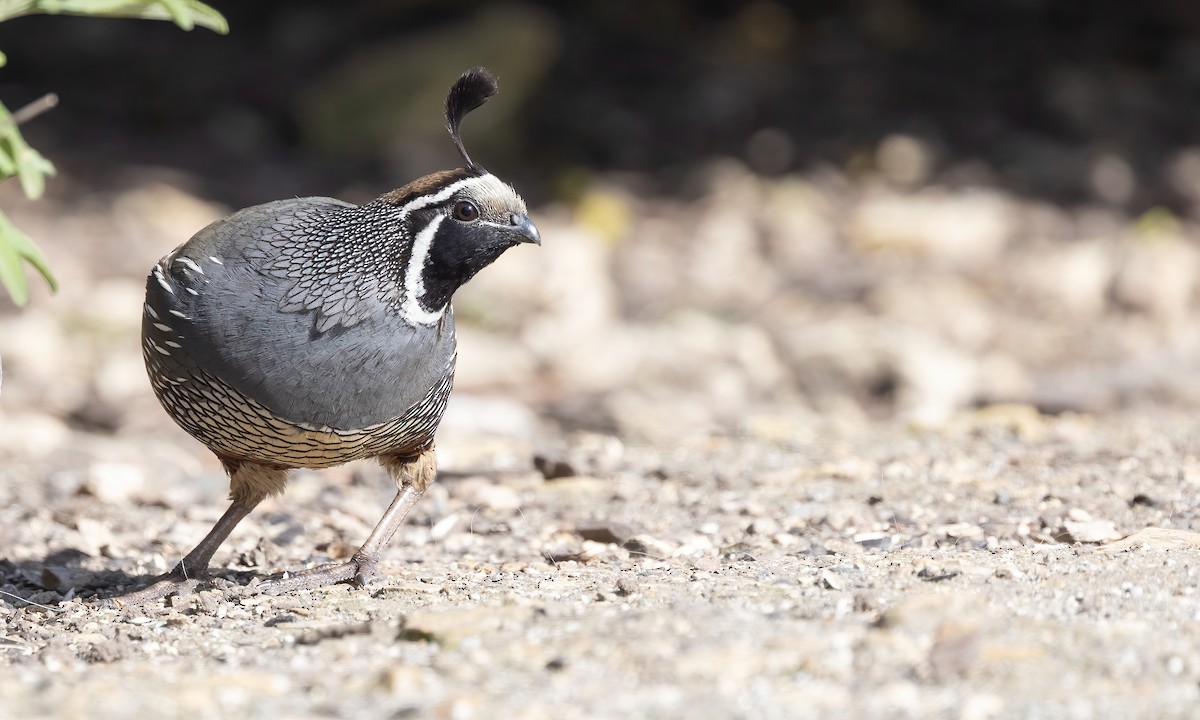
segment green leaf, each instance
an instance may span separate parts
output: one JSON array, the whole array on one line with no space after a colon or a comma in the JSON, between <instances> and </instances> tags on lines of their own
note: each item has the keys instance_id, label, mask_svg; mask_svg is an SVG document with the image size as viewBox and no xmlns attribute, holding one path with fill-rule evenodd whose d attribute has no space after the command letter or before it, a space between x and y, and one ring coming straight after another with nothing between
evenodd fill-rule
<instances>
[{"instance_id":1,"label":"green leaf","mask_svg":"<svg viewBox=\"0 0 1200 720\"><path fill-rule=\"evenodd\" d=\"M25 197L32 200L42 197L42 193L46 191L46 176L55 174L54 166L39 152L25 145L17 159L17 177L20 181L20 187L25 193Z\"/></svg>"},{"instance_id":2,"label":"green leaf","mask_svg":"<svg viewBox=\"0 0 1200 720\"><path fill-rule=\"evenodd\" d=\"M172 21L184 30L190 30L195 26L205 27L220 34L228 34L228 23L218 11L206 4L197 0L38 0L28 13L67 14L123 18L135 18Z\"/></svg>"},{"instance_id":3,"label":"green leaf","mask_svg":"<svg viewBox=\"0 0 1200 720\"><path fill-rule=\"evenodd\" d=\"M0 179L11 177L17 173L17 166L15 161L12 157L6 144L0 143Z\"/></svg>"},{"instance_id":4,"label":"green leaf","mask_svg":"<svg viewBox=\"0 0 1200 720\"><path fill-rule=\"evenodd\" d=\"M28 199L39 199L44 192L46 175L53 176L56 171L53 165L43 156L31 147L26 144L22 140L16 156L17 175L23 191Z\"/></svg>"},{"instance_id":5,"label":"green leaf","mask_svg":"<svg viewBox=\"0 0 1200 720\"><path fill-rule=\"evenodd\" d=\"M25 305L28 301L28 291L27 282L22 267L21 258L4 229L0 229L0 284L3 284L15 304L19 306Z\"/></svg>"},{"instance_id":6,"label":"green leaf","mask_svg":"<svg viewBox=\"0 0 1200 720\"><path fill-rule=\"evenodd\" d=\"M30 199L37 199L44 193L45 177L54 175L56 171L52 163L26 143L7 108L0 104L0 179L5 179L15 174L18 178L24 193Z\"/></svg>"},{"instance_id":7,"label":"green leaf","mask_svg":"<svg viewBox=\"0 0 1200 720\"><path fill-rule=\"evenodd\" d=\"M194 23L186 5L182 0L160 0L161 6L167 10L175 24L185 31L189 31L193 29Z\"/></svg>"},{"instance_id":8,"label":"green leaf","mask_svg":"<svg viewBox=\"0 0 1200 720\"><path fill-rule=\"evenodd\" d=\"M0 240L0 282L7 291L13 302L18 306L24 306L28 301L28 290L27 283L22 270L20 259L12 248Z\"/></svg>"},{"instance_id":9,"label":"green leaf","mask_svg":"<svg viewBox=\"0 0 1200 720\"><path fill-rule=\"evenodd\" d=\"M0 132L0 156L8 155L6 159L0 160L0 170L6 178L16 174L26 197L32 200L40 198L44 191L46 175L55 175L55 167L43 156L26 143L15 126L10 125L6 130Z\"/></svg>"},{"instance_id":10,"label":"green leaf","mask_svg":"<svg viewBox=\"0 0 1200 720\"><path fill-rule=\"evenodd\" d=\"M57 291L57 283L50 270L46 258L27 235L14 226L4 214L0 212L0 284L4 285L16 305L25 305L28 301L28 287L21 261L27 262L42 275L52 291Z\"/></svg>"}]
</instances>

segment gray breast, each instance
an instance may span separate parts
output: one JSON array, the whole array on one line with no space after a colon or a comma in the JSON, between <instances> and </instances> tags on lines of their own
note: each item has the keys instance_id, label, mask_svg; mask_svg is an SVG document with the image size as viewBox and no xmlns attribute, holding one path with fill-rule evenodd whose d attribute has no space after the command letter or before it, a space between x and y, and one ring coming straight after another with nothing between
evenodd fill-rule
<instances>
[{"instance_id":1,"label":"gray breast","mask_svg":"<svg viewBox=\"0 0 1200 720\"><path fill-rule=\"evenodd\" d=\"M329 198L306 198L254 206L207 227L165 261L165 283L149 282L148 302L161 314L170 313L181 344L181 360L210 373L288 422L350 431L398 418L448 375L455 353L454 320L449 310L440 324L417 328L403 321L392 298L379 289L392 287L384 274L400 260L395 255L408 250L394 238L383 237L348 254L337 238L360 208ZM336 313L307 308L296 300L299 281L326 288L346 284L347 277L372 291L357 294L353 307L337 306L352 311L352 321L338 322ZM320 270L299 279L272 270L284 252L296 265ZM295 233L298 226L303 232L280 243L278 232ZM343 260L329 262L331 246Z\"/></svg>"}]
</instances>

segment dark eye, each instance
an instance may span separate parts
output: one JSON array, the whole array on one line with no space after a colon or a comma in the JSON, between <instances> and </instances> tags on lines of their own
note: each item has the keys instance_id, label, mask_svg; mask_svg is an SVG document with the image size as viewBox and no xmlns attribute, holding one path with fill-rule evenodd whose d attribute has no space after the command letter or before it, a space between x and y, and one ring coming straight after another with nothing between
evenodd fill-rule
<instances>
[{"instance_id":1,"label":"dark eye","mask_svg":"<svg viewBox=\"0 0 1200 720\"><path fill-rule=\"evenodd\" d=\"M455 218L460 221L467 222L476 221L479 217L479 212L477 208L472 202L465 200L461 200L456 203L453 212Z\"/></svg>"}]
</instances>

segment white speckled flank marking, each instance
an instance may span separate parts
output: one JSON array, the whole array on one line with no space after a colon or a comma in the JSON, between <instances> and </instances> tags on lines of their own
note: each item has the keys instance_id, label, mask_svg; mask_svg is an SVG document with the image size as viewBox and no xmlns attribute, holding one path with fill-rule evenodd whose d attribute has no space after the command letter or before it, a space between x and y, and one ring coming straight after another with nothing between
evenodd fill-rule
<instances>
[{"instance_id":1,"label":"white speckled flank marking","mask_svg":"<svg viewBox=\"0 0 1200 720\"><path fill-rule=\"evenodd\" d=\"M165 324L158 322L154 322L154 327L163 332L173 332L173 328Z\"/></svg>"},{"instance_id":2,"label":"white speckled flank marking","mask_svg":"<svg viewBox=\"0 0 1200 720\"><path fill-rule=\"evenodd\" d=\"M203 269L193 260L187 257L180 257L175 260L175 262L181 264L190 269L202 275L204 274Z\"/></svg>"},{"instance_id":3,"label":"white speckled flank marking","mask_svg":"<svg viewBox=\"0 0 1200 720\"><path fill-rule=\"evenodd\" d=\"M160 319L156 311L147 303L144 306L145 313L155 320L159 320Z\"/></svg>"},{"instance_id":4,"label":"white speckled flank marking","mask_svg":"<svg viewBox=\"0 0 1200 720\"><path fill-rule=\"evenodd\" d=\"M162 264L161 263L154 266L153 271L153 275L162 288L173 295L176 294L174 290L165 278Z\"/></svg>"},{"instance_id":5,"label":"white speckled flank marking","mask_svg":"<svg viewBox=\"0 0 1200 720\"><path fill-rule=\"evenodd\" d=\"M192 288L188 287L190 288L185 288L186 291L191 294L198 297L199 293L197 291Z\"/></svg>"},{"instance_id":6,"label":"white speckled flank marking","mask_svg":"<svg viewBox=\"0 0 1200 720\"><path fill-rule=\"evenodd\" d=\"M219 265L224 265L223 261L219 258L215 256L209 256L209 260Z\"/></svg>"},{"instance_id":7,"label":"white speckled flank marking","mask_svg":"<svg viewBox=\"0 0 1200 720\"><path fill-rule=\"evenodd\" d=\"M174 309L169 310L170 314L185 320L190 320L191 318L182 312Z\"/></svg>"},{"instance_id":8,"label":"white speckled flank marking","mask_svg":"<svg viewBox=\"0 0 1200 720\"><path fill-rule=\"evenodd\" d=\"M414 240L411 254L405 275L405 284L406 294L402 306L402 314L405 320L412 324L431 325L437 323L445 310L444 306L434 311L427 311L421 307L419 299L425 292L423 279L424 269L432 241L445 216L439 215L433 218L428 225L419 232Z\"/></svg>"}]
</instances>

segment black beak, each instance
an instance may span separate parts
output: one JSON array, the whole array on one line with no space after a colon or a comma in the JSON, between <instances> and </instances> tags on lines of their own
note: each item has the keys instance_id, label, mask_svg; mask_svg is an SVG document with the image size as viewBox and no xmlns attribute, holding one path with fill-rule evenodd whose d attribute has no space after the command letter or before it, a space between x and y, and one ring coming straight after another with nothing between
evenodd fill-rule
<instances>
[{"instance_id":1,"label":"black beak","mask_svg":"<svg viewBox=\"0 0 1200 720\"><path fill-rule=\"evenodd\" d=\"M541 242L540 237L540 233L528 215L519 215L514 213L510 218L512 231L516 233L522 242L527 242L536 244L540 246Z\"/></svg>"}]
</instances>

